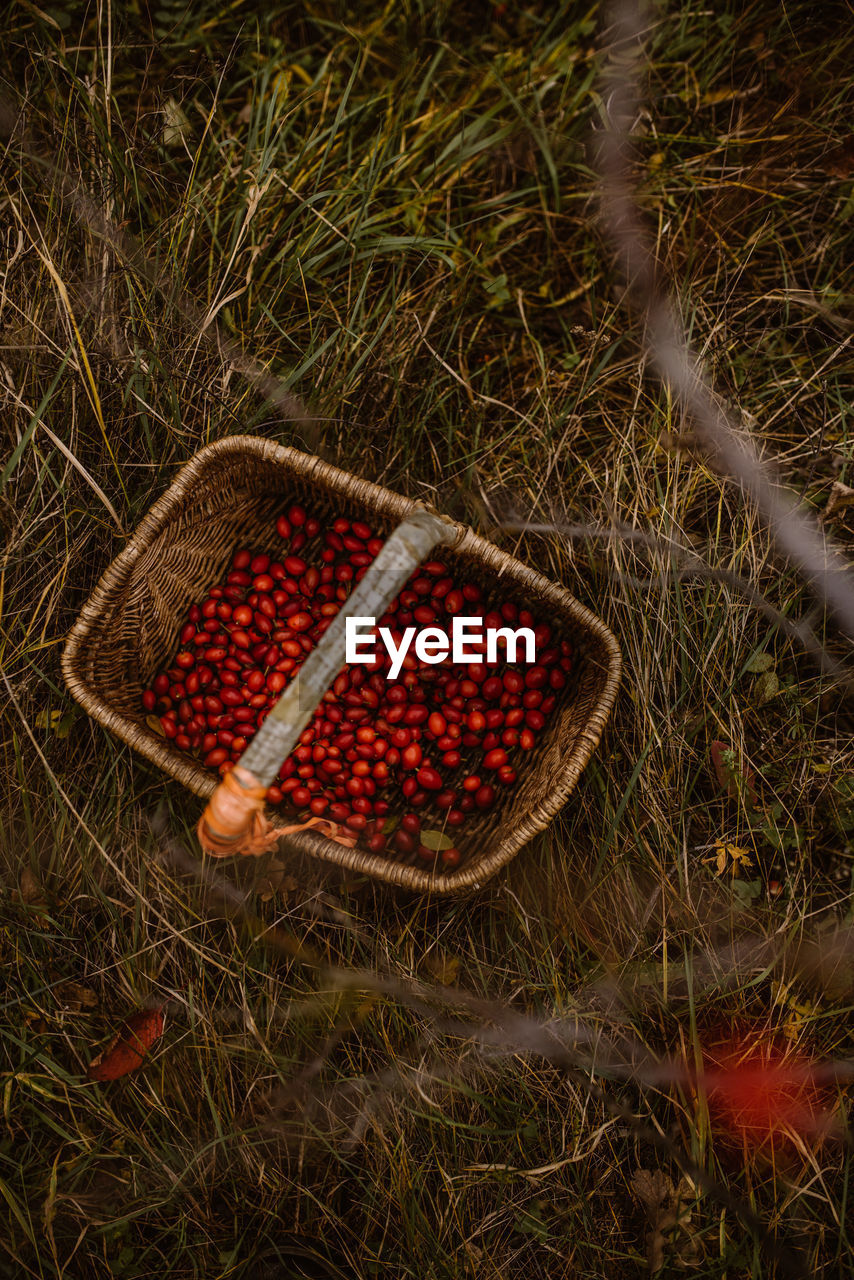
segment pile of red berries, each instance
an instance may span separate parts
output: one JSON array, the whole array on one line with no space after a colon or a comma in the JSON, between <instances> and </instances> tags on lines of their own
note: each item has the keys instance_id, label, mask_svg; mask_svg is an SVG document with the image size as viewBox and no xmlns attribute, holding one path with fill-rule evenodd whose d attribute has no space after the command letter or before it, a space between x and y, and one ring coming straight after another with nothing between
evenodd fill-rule
<instances>
[{"instance_id":1,"label":"pile of red berries","mask_svg":"<svg viewBox=\"0 0 854 1280\"><path fill-rule=\"evenodd\" d=\"M267 796L271 804L290 803L300 816L320 815L359 834L373 853L389 849L405 860L419 856L453 869L462 859L457 847L431 848L419 838L430 830L463 827L469 815L491 809L500 790L516 783L518 759L534 746L573 665L570 644L552 639L550 628L510 602L485 612L476 583L458 585L440 560L422 564L377 624L390 629L398 646L404 627L440 626L456 614L482 618L484 628L529 627L535 632L536 664L487 667L486 662L428 664L408 650L397 681L386 678L391 659L380 646L372 664L345 667L327 692ZM182 750L200 754L206 766L223 774L231 769L281 693L308 656L384 543L366 524L341 518L327 528L296 504L275 525L285 547L279 559L239 549L223 584L212 588L203 604L192 606L181 629L179 652L141 697L145 712L157 714L163 734Z\"/></svg>"}]
</instances>

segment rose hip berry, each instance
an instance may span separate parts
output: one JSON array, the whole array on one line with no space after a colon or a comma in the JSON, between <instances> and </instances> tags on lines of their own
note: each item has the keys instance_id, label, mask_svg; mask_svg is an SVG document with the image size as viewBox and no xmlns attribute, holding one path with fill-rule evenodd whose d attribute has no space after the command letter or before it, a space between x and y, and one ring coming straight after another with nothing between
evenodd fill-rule
<instances>
[{"instance_id":1,"label":"rose hip berry","mask_svg":"<svg viewBox=\"0 0 854 1280\"><path fill-rule=\"evenodd\" d=\"M534 664L507 662L506 645L500 640L496 666L486 664L486 645L470 644L472 658L456 665L451 655L436 664L423 661L411 644L394 681L388 678L392 659L378 646L375 661L342 669L266 796L269 805L287 804L303 819L312 814L344 827L374 853L412 861L420 859L448 872L461 864L464 855L456 846L437 852L420 843L421 832L466 827L516 784L520 769L563 694L573 663L572 647L510 600L487 608L477 584L456 579L454 570L439 560L423 563L378 621L400 643L406 627L444 626L458 614L475 616L486 629L518 624L534 630L538 658ZM169 667L155 675L140 696L141 708L177 750L194 755L222 777L233 767L384 543L367 522L338 517L328 526L295 502L274 523L280 546L274 551L238 548L221 584L210 588L205 599L190 606L175 638L178 650ZM387 816L404 810L396 830L390 836L380 829Z\"/></svg>"}]
</instances>

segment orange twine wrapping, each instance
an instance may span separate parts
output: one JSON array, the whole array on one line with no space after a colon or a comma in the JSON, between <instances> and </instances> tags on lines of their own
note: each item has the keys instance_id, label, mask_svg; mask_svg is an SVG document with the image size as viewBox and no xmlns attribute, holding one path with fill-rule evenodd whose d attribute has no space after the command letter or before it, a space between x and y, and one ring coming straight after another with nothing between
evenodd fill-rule
<instances>
[{"instance_id":1,"label":"orange twine wrapping","mask_svg":"<svg viewBox=\"0 0 854 1280\"><path fill-rule=\"evenodd\" d=\"M225 775L211 798L197 826L197 835L203 850L214 857L239 855L256 857L270 850L281 837L313 827L345 847L353 847L358 839L355 834L321 817L313 817L305 822L278 828L273 828L263 814L267 790L250 771L238 765Z\"/></svg>"}]
</instances>

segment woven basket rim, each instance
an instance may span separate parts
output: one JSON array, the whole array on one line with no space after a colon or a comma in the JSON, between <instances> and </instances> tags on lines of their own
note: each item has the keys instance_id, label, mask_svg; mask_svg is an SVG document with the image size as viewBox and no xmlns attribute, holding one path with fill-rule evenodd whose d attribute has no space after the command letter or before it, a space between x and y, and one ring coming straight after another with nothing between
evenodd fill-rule
<instances>
[{"instance_id":1,"label":"woven basket rim","mask_svg":"<svg viewBox=\"0 0 854 1280\"><path fill-rule=\"evenodd\" d=\"M102 695L81 674L81 657L90 634L137 562L210 465L232 455L248 455L289 468L297 478L320 481L398 521L421 504L293 448L261 437L229 436L203 446L180 470L136 527L127 544L104 571L67 636L61 659L62 672L69 690L85 711L133 748L202 798L210 797L218 782L209 772L188 762L153 733L114 710ZM484 569L509 578L517 588L533 592L600 644L604 654L602 687L586 721L579 730L548 795L484 857L450 874L398 864L364 850L346 848L310 830L287 838L292 847L348 869L416 892L446 895L477 889L512 859L533 836L548 825L564 805L599 742L619 689L622 665L618 642L606 624L567 590L481 537L462 523L454 551L481 563Z\"/></svg>"}]
</instances>

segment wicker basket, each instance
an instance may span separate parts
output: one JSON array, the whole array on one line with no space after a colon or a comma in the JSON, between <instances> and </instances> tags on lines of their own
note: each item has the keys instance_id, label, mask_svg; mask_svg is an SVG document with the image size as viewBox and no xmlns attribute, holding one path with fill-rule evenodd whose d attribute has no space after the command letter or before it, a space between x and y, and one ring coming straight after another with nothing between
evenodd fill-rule
<instances>
[{"instance_id":1,"label":"wicker basket","mask_svg":"<svg viewBox=\"0 0 854 1280\"><path fill-rule=\"evenodd\" d=\"M414 502L307 455L264 439L235 436L210 444L194 456L141 523L124 550L106 570L69 635L61 662L70 692L90 715L201 798L212 795L219 775L150 730L141 706L141 692L177 650L177 635L188 608L221 579L238 545L280 555L274 520L287 502L300 501L320 516L362 519L386 537L412 510ZM507 862L561 809L599 741L618 688L621 662L616 640L604 624L563 589L461 526L456 548L440 552L459 580L476 581L492 608L509 599L524 605L575 646L573 671L534 749L520 763L518 780L489 814L471 814L472 821L455 832L464 860L454 872L426 870L394 855L376 855L358 847L350 849L309 830L291 838L295 846L317 857L410 889L446 894L477 887Z\"/></svg>"}]
</instances>

